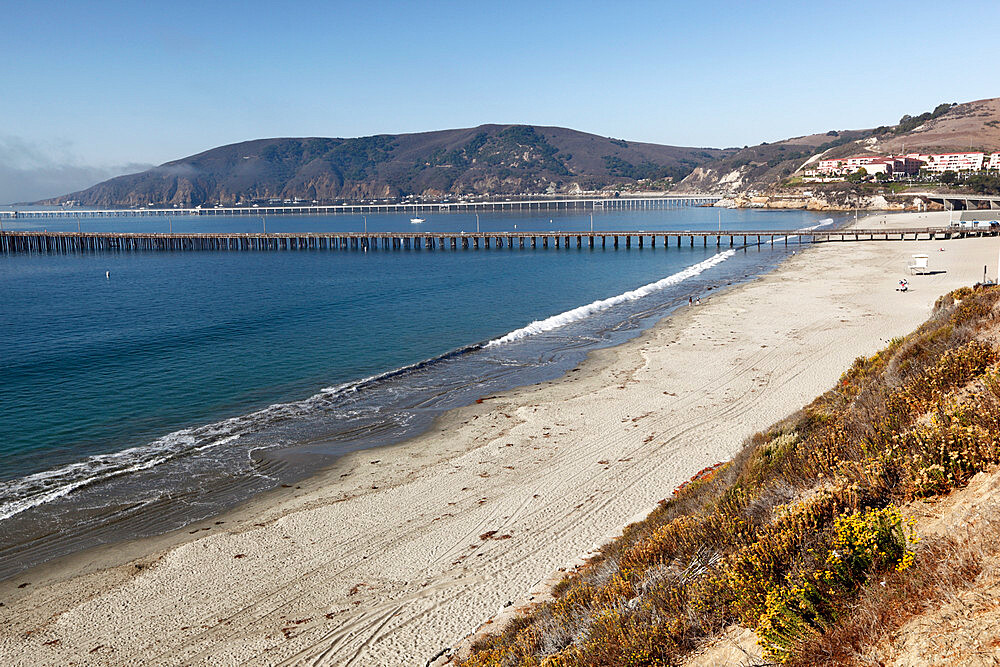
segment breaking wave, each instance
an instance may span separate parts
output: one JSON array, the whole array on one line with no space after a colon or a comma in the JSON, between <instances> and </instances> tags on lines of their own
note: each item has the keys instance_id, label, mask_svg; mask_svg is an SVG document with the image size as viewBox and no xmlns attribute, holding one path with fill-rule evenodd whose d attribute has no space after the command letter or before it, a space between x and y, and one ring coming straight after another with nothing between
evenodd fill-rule
<instances>
[{"instance_id":1,"label":"breaking wave","mask_svg":"<svg viewBox=\"0 0 1000 667\"><path fill-rule=\"evenodd\" d=\"M304 400L274 404L254 412L195 428L180 429L156 439L149 443L112 453L91 456L81 461L14 479L0 482L0 521L42 504L59 499L78 489L130 473L142 471L182 457L229 444L241 437L287 420L315 414L339 407L341 398L384 380L423 368L446 359L480 349L482 345L471 345L419 362L358 380L326 388Z\"/></svg>"},{"instance_id":2,"label":"breaking wave","mask_svg":"<svg viewBox=\"0 0 1000 667\"><path fill-rule=\"evenodd\" d=\"M633 301L698 275L710 268L717 265L735 255L735 250L728 250L660 280L623 293L615 296L593 302L544 319L535 321L522 328L517 329L501 337L488 342L485 347L491 347L519 340L523 338L552 330L583 319L595 313L625 302Z\"/></svg>"}]
</instances>

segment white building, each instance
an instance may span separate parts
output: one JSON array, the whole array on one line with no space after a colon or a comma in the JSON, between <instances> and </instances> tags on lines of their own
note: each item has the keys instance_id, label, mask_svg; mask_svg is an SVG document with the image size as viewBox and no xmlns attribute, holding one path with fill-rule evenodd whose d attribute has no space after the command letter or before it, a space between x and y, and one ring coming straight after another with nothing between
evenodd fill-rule
<instances>
[{"instance_id":1,"label":"white building","mask_svg":"<svg viewBox=\"0 0 1000 667\"><path fill-rule=\"evenodd\" d=\"M956 172L969 171L979 171L983 169L984 159L984 153L980 152L933 154L919 156L925 163L923 168L932 172L940 173L951 170Z\"/></svg>"},{"instance_id":2,"label":"white building","mask_svg":"<svg viewBox=\"0 0 1000 667\"><path fill-rule=\"evenodd\" d=\"M824 174L830 174L839 173L842 167L844 161L841 159L827 159L818 161L817 172Z\"/></svg>"},{"instance_id":3,"label":"white building","mask_svg":"<svg viewBox=\"0 0 1000 667\"><path fill-rule=\"evenodd\" d=\"M870 174L882 173L893 174L916 174L923 163L915 155L899 156L888 156L869 155L835 159L819 160L816 172L823 175L844 175L856 172L863 167Z\"/></svg>"},{"instance_id":4,"label":"white building","mask_svg":"<svg viewBox=\"0 0 1000 667\"><path fill-rule=\"evenodd\" d=\"M877 160L883 159L883 156L871 155L869 156L856 156L844 158L820 160L817 168L818 172L825 174L843 174L856 172L859 169Z\"/></svg>"}]
</instances>

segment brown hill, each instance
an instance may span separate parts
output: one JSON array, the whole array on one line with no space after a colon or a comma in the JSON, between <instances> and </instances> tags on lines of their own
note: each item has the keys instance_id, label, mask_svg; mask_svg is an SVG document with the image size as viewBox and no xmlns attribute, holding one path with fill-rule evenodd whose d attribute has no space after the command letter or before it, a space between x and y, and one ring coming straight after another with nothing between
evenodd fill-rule
<instances>
[{"instance_id":1,"label":"brown hill","mask_svg":"<svg viewBox=\"0 0 1000 667\"><path fill-rule=\"evenodd\" d=\"M235 204L277 198L324 202L392 198L413 195L436 198L448 196L556 193L630 184L642 179L682 179L696 166L726 155L733 150L665 146L603 137L564 128L517 125L484 125L474 128L356 138L279 138L250 141L217 148L142 172L111 179L90 188L40 203L59 204L72 199L89 206L195 205L213 203Z\"/></svg>"},{"instance_id":2,"label":"brown hill","mask_svg":"<svg viewBox=\"0 0 1000 667\"><path fill-rule=\"evenodd\" d=\"M926 122L909 131L897 135L893 134L877 136L869 148L878 153L920 152L979 151L990 152L1000 150L1000 98L991 98L956 105L939 117Z\"/></svg>"}]
</instances>

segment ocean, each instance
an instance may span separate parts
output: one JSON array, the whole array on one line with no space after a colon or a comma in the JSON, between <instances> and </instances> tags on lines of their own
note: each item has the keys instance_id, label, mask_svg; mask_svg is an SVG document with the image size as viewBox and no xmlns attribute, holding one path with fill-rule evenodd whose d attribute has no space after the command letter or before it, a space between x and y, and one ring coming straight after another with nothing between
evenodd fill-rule
<instances>
[{"instance_id":1,"label":"ocean","mask_svg":"<svg viewBox=\"0 0 1000 667\"><path fill-rule=\"evenodd\" d=\"M0 255L0 330L5 352L0 363L0 579L53 558L96 545L161 533L219 513L261 492L314 474L347 452L398 442L424 430L438 414L495 392L558 377L580 362L590 350L624 342L694 297L707 298L714 289L746 281L773 268L796 244L732 249L709 247L523 249L126 253L63 255ZM79 220L83 231L222 232L362 231L414 231L407 214L306 217ZM615 212L594 215L595 230L798 229L839 222L827 216L795 211L720 211L709 207ZM535 211L528 213L479 213L482 231L566 231L590 229L590 213ZM475 214L430 214L418 231L475 231ZM77 221L13 221L4 221L5 228L77 230Z\"/></svg>"}]
</instances>

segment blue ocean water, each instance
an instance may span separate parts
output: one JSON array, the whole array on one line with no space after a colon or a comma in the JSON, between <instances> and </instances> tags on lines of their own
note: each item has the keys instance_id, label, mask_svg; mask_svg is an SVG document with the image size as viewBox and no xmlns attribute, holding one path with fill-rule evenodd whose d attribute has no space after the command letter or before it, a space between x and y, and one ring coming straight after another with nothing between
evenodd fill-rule
<instances>
[{"instance_id":1,"label":"blue ocean water","mask_svg":"<svg viewBox=\"0 0 1000 667\"><path fill-rule=\"evenodd\" d=\"M583 358L587 350L621 342L688 299L770 269L789 251L781 245L735 251L698 244L694 247L458 250L121 253L0 257L0 335L5 347L0 374L0 577L85 546L172 529L322 468L343 452L399 441L427 426L436 414L492 392L558 376ZM408 214L369 216L135 219L4 222L25 229L119 231L356 231L413 231ZM803 213L690 209L604 212L592 221L599 230L797 229L821 224L825 216ZM589 230L590 214L544 212L479 214L482 231ZM419 231L474 231L478 222L474 214L426 214Z\"/></svg>"}]
</instances>

